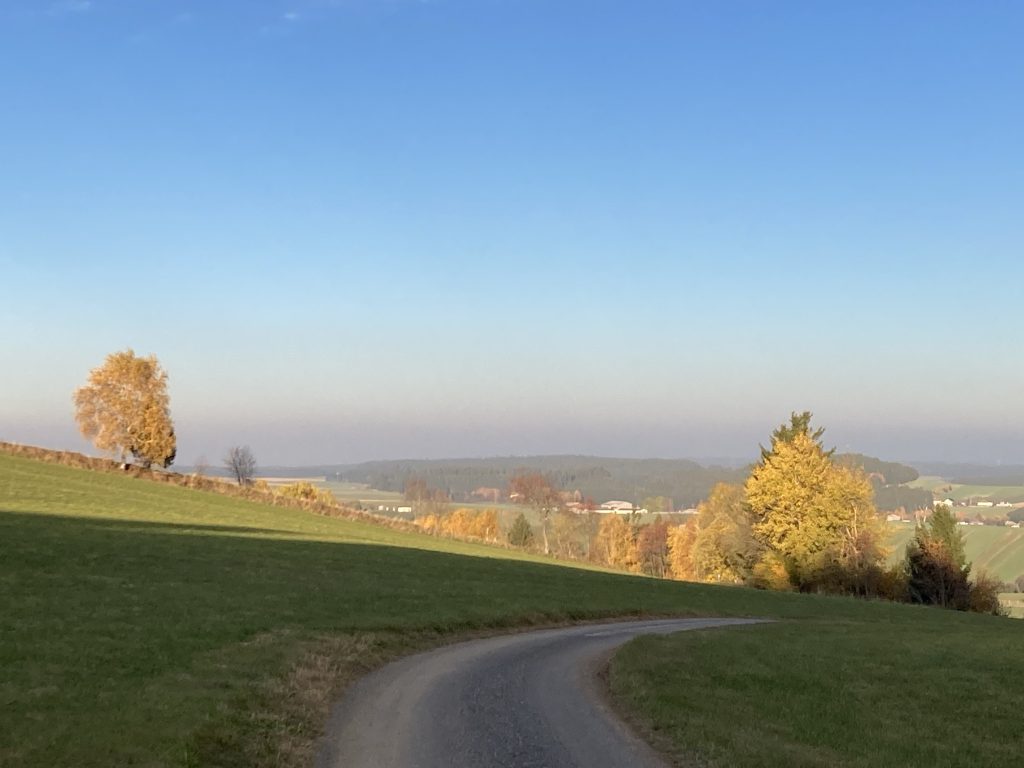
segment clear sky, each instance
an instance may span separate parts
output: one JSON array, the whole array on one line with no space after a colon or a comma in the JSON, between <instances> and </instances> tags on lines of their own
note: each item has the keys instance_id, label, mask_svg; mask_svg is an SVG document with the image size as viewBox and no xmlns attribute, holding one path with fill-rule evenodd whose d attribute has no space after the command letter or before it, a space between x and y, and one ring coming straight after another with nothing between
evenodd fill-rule
<instances>
[{"instance_id":1,"label":"clear sky","mask_svg":"<svg viewBox=\"0 0 1024 768\"><path fill-rule=\"evenodd\" d=\"M128 347L158 356L169 372L181 463L219 458L231 444L249 443L262 463L564 452L643 456L747 456L791 410L811 409L839 447L892 457L1024 462L1024 4L1016 2L682 2L678 0L221 0L0 0L0 438L77 449L70 395L107 353Z\"/></svg>"}]
</instances>

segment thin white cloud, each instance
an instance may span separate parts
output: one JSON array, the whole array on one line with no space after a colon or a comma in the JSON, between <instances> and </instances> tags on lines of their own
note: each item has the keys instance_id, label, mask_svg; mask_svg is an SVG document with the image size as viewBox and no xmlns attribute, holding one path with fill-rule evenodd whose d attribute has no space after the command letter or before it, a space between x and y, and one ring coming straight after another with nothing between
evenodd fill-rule
<instances>
[{"instance_id":1,"label":"thin white cloud","mask_svg":"<svg viewBox=\"0 0 1024 768\"><path fill-rule=\"evenodd\" d=\"M49 15L56 16L85 13L92 10L94 3L90 0L59 0L50 5L49 10Z\"/></svg>"},{"instance_id":2,"label":"thin white cloud","mask_svg":"<svg viewBox=\"0 0 1024 768\"><path fill-rule=\"evenodd\" d=\"M293 22L297 21L300 17L298 13L294 12L287 12L282 15L282 19L288 22Z\"/></svg>"}]
</instances>

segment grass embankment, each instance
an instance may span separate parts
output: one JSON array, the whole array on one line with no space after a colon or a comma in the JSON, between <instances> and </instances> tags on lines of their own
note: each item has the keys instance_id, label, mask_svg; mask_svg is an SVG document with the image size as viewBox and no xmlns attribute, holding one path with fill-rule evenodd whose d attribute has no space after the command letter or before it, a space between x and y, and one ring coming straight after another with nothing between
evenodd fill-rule
<instances>
[{"instance_id":1,"label":"grass embankment","mask_svg":"<svg viewBox=\"0 0 1024 768\"><path fill-rule=\"evenodd\" d=\"M1024 689L1024 657L1019 653L1024 636L1020 621L907 606L887 620L865 607L851 606L846 619L815 620L637 639L613 658L609 676L616 701L660 747L676 757L680 765L755 766L943 767L1020 766L1022 740L1018 706Z\"/></svg>"},{"instance_id":2,"label":"grass embankment","mask_svg":"<svg viewBox=\"0 0 1024 768\"><path fill-rule=\"evenodd\" d=\"M464 632L528 624L631 614L754 615L807 619L794 629L786 625L753 629L761 658L786 657L787 632L801 631L817 652L803 661L826 687L836 666L865 667L881 664L918 670L914 692L905 694L880 684L865 698L886 704L895 696L925 696L930 689L948 691L962 706L957 723L985 733L994 756L1006 734L981 719L1018 687L1020 661L1005 653L1003 638L1023 624L897 606L666 582L566 566L504 550L443 540L111 474L104 474L0 455L0 764L7 766L245 766L306 764L331 698L350 677L390 656ZM881 660L834 646L834 623L893 636L893 653ZM927 666L931 645L965 633L973 644L950 683L944 670ZM890 715L908 734L935 731L935 720L893 708ZM745 729L743 702L725 702L716 715ZM974 685L996 663L1005 672L987 690ZM748 663L722 652L720 675ZM780 666L780 685L793 686ZM797 665L792 680L807 672Z\"/></svg>"}]
</instances>

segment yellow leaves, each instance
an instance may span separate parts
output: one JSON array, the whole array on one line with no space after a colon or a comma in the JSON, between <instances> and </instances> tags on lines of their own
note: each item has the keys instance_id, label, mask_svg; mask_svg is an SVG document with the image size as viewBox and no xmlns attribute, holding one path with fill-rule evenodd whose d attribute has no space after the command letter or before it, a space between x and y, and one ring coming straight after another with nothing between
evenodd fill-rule
<instances>
[{"instance_id":1,"label":"yellow leaves","mask_svg":"<svg viewBox=\"0 0 1024 768\"><path fill-rule=\"evenodd\" d=\"M690 556L692 570L695 577L708 581L738 583L746 581L753 561L757 558L760 547L754 539L743 486L719 483L712 490L707 500L699 505L694 539Z\"/></svg>"},{"instance_id":2,"label":"yellow leaves","mask_svg":"<svg viewBox=\"0 0 1024 768\"><path fill-rule=\"evenodd\" d=\"M693 561L692 552L695 540L698 534L697 520L692 518L684 524L673 526L670 530L668 536L669 558L669 567L672 578L680 580L699 580Z\"/></svg>"},{"instance_id":3,"label":"yellow leaves","mask_svg":"<svg viewBox=\"0 0 1024 768\"><path fill-rule=\"evenodd\" d=\"M416 517L415 524L425 532L432 535L436 535L440 533L440 516L435 514L427 514Z\"/></svg>"},{"instance_id":4,"label":"yellow leaves","mask_svg":"<svg viewBox=\"0 0 1024 768\"><path fill-rule=\"evenodd\" d=\"M297 481L297 482L281 486L275 491L282 496L307 501L333 505L337 505L337 501L333 494L330 490L317 487L313 483L306 481Z\"/></svg>"},{"instance_id":5,"label":"yellow leaves","mask_svg":"<svg viewBox=\"0 0 1024 768\"><path fill-rule=\"evenodd\" d=\"M73 398L76 409L76 420L83 435L94 442L98 449L116 454L122 461L131 456L146 467L154 464L166 467L172 463L176 453L176 440L169 412L169 397L167 391L167 376L155 356L137 357L131 349L109 355L103 365L91 371L87 383L75 392Z\"/></svg>"},{"instance_id":6,"label":"yellow leaves","mask_svg":"<svg viewBox=\"0 0 1024 768\"><path fill-rule=\"evenodd\" d=\"M465 539L477 539L487 541L497 541L500 530L497 511L493 509L475 510L467 508L460 508L446 514L429 514L418 516L414 523L427 533Z\"/></svg>"},{"instance_id":7,"label":"yellow leaves","mask_svg":"<svg viewBox=\"0 0 1024 768\"><path fill-rule=\"evenodd\" d=\"M634 528L624 517L617 514L608 514L603 517L600 523L598 535L598 546L604 550L607 565L635 572L639 570L638 555L636 541L636 532Z\"/></svg>"},{"instance_id":8,"label":"yellow leaves","mask_svg":"<svg viewBox=\"0 0 1024 768\"><path fill-rule=\"evenodd\" d=\"M779 591L791 591L793 588L784 559L777 552L766 551L753 567L751 578L751 585L763 589L769 589Z\"/></svg>"},{"instance_id":9,"label":"yellow leaves","mask_svg":"<svg viewBox=\"0 0 1024 768\"><path fill-rule=\"evenodd\" d=\"M873 502L873 491L864 471L834 464L828 454L808 434L800 433L785 441L779 441L754 470L744 486L756 537L783 560L794 578L801 582L815 571L838 564L857 567L877 561L881 555L877 547L879 523Z\"/></svg>"}]
</instances>

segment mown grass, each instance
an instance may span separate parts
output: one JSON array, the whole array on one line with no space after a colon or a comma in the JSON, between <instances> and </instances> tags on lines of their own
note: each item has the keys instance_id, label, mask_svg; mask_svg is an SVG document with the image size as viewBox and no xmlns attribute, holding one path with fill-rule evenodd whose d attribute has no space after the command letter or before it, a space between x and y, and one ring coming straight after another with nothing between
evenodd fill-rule
<instances>
[{"instance_id":1,"label":"mown grass","mask_svg":"<svg viewBox=\"0 0 1024 768\"><path fill-rule=\"evenodd\" d=\"M281 766L306 764L331 698L350 677L393 655L471 631L623 615L757 615L810 620L807 632L830 631L822 618L914 633L922 616L931 638L975 626L962 617L892 605L665 582L557 564L503 549L453 542L110 474L97 473L0 455L0 764L6 766ZM995 656L1003 647L977 639L976 654ZM823 644L820 665L839 663Z\"/></svg>"},{"instance_id":2,"label":"mown grass","mask_svg":"<svg viewBox=\"0 0 1024 768\"><path fill-rule=\"evenodd\" d=\"M637 639L614 657L608 676L617 702L680 764L758 768L769 766L978 768L1021 765L1022 738L1018 707L1024 687L1024 657L1019 653L1024 636L1022 622L906 606L894 620L853 612L848 619L813 620Z\"/></svg>"}]
</instances>

